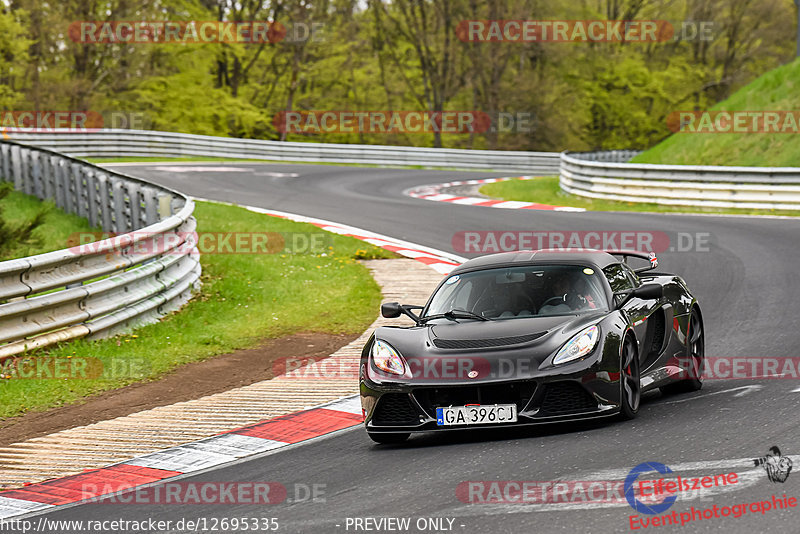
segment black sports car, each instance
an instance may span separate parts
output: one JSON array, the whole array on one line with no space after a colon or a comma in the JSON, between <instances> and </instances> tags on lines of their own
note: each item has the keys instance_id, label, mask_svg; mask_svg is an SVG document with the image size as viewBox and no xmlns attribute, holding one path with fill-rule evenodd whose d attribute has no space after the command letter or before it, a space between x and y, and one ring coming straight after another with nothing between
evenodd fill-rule
<instances>
[{"instance_id":1,"label":"black sports car","mask_svg":"<svg viewBox=\"0 0 800 534\"><path fill-rule=\"evenodd\" d=\"M629 251L547 250L495 254L473 259L456 268L439 285L424 307L387 303L380 308L384 317L408 316L417 323L412 327L378 327L363 349L360 366L360 390L366 429L373 440L380 443L402 442L413 432L529 424L617 415L627 419L636 416L642 392L658 387L667 392L700 390L704 352L703 320L697 301L679 276L654 271L658 264L655 254ZM644 267L634 269L627 263L643 260Z\"/></svg>"}]
</instances>

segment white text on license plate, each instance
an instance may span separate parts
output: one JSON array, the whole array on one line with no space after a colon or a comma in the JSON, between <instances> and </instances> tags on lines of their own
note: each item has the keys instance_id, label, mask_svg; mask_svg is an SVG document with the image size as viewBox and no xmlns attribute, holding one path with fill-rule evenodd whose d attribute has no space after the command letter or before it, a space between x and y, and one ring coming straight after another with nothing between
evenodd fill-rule
<instances>
[{"instance_id":1,"label":"white text on license plate","mask_svg":"<svg viewBox=\"0 0 800 534\"><path fill-rule=\"evenodd\" d=\"M501 405L481 405L438 407L436 408L437 426L463 425L467 425L501 423L509 423L517 421L517 407L513 404L505 404Z\"/></svg>"}]
</instances>

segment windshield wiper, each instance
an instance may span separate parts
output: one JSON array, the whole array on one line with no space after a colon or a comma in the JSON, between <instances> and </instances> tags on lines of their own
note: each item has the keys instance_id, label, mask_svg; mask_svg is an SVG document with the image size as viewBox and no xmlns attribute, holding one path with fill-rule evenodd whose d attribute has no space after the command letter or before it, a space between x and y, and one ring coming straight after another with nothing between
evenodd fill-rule
<instances>
[{"instance_id":1,"label":"windshield wiper","mask_svg":"<svg viewBox=\"0 0 800 534\"><path fill-rule=\"evenodd\" d=\"M489 321L490 319L481 315L462 309L453 309L443 313L422 317L420 322L424 322L435 319L444 318L453 320L458 319L463 319L467 318L471 319L475 319L483 321Z\"/></svg>"}]
</instances>

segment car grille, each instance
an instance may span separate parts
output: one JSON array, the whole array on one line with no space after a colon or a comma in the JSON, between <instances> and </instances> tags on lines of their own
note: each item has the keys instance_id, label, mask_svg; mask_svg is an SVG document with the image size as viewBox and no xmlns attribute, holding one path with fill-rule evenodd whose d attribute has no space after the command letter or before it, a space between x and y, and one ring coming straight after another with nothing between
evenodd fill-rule
<instances>
[{"instance_id":1,"label":"car grille","mask_svg":"<svg viewBox=\"0 0 800 534\"><path fill-rule=\"evenodd\" d=\"M518 344L532 341L543 336L546 332L499 338L465 340L434 338L433 343L437 348L446 349L459 349L490 348Z\"/></svg>"},{"instance_id":2,"label":"car grille","mask_svg":"<svg viewBox=\"0 0 800 534\"><path fill-rule=\"evenodd\" d=\"M422 408L432 417L436 417L436 408L446 406L463 406L469 404L516 404L519 413L526 407L536 388L535 383L531 382L519 382L492 385L425 388L418 388L413 391L413 395Z\"/></svg>"},{"instance_id":3,"label":"car grille","mask_svg":"<svg viewBox=\"0 0 800 534\"><path fill-rule=\"evenodd\" d=\"M414 407L408 394L388 393L380 397L372 422L377 425L394 425L419 424L419 416L418 412Z\"/></svg>"},{"instance_id":4,"label":"car grille","mask_svg":"<svg viewBox=\"0 0 800 534\"><path fill-rule=\"evenodd\" d=\"M539 413L536 415L557 415L596 410L598 406L596 401L588 391L579 384L575 382L564 381L545 384Z\"/></svg>"}]
</instances>

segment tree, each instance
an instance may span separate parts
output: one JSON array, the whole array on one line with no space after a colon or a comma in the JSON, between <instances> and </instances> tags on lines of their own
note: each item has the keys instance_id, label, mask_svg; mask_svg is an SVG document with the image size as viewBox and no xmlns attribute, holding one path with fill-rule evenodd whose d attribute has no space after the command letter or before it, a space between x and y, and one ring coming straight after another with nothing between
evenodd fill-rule
<instances>
[{"instance_id":1,"label":"tree","mask_svg":"<svg viewBox=\"0 0 800 534\"><path fill-rule=\"evenodd\" d=\"M374 14L374 19L380 40L378 52L388 57L400 73L406 89L415 99L422 108L432 113L441 112L461 87L463 82L462 71L458 68L463 66L456 53L455 25L464 15L463 2L451 0L372 0L368 3ZM438 130L434 135L434 147L442 147L442 135ZM407 51L412 53L416 61L411 61Z\"/></svg>"},{"instance_id":2,"label":"tree","mask_svg":"<svg viewBox=\"0 0 800 534\"><path fill-rule=\"evenodd\" d=\"M29 59L28 50L31 45L32 41L26 37L27 12L20 9L12 9L4 8L0 13L0 108L5 109L11 108L23 98L25 72Z\"/></svg>"},{"instance_id":3,"label":"tree","mask_svg":"<svg viewBox=\"0 0 800 534\"><path fill-rule=\"evenodd\" d=\"M800 58L800 0L794 0L794 3L797 9L797 27L796 48L796 56Z\"/></svg>"},{"instance_id":4,"label":"tree","mask_svg":"<svg viewBox=\"0 0 800 534\"><path fill-rule=\"evenodd\" d=\"M216 78L218 87L228 87L233 97L238 96L240 86L247 81L248 75L265 49L274 43L264 41L249 43L218 43L219 51L216 62ZM259 0L217 0L215 8L218 22L245 22L254 21L271 22L279 20L284 10L284 5L281 1L266 2Z\"/></svg>"}]
</instances>

